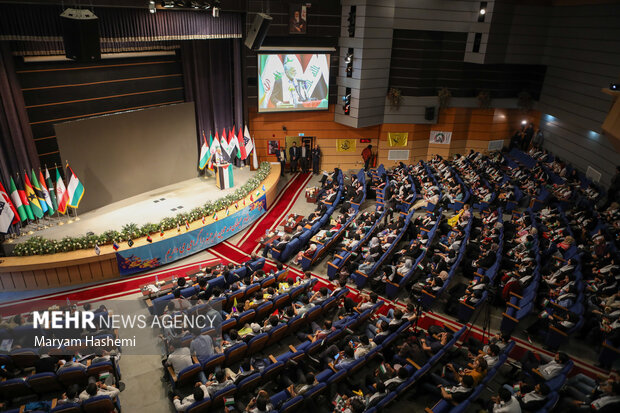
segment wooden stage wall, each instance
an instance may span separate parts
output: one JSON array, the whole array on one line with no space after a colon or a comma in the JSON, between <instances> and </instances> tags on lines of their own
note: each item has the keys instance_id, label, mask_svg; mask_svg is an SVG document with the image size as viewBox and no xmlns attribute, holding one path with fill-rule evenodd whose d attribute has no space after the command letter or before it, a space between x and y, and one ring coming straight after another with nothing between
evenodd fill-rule
<instances>
[{"instance_id":1,"label":"wooden stage wall","mask_svg":"<svg viewBox=\"0 0 620 413\"><path fill-rule=\"evenodd\" d=\"M0 289L4 291L31 290L51 288L62 286L76 285L120 278L115 252L111 245L101 246L101 252L99 256L95 255L93 249L88 249L56 254L21 257L0 257ZM280 164L273 164L270 173L264 181L267 204L268 208L274 201L277 194L277 185L280 175ZM147 244L146 237L134 240L134 248ZM166 239L173 237L177 234L176 228L163 233ZM189 224L191 230L204 226L202 222L199 220ZM213 216L206 218L205 226L213 223ZM221 218L226 217L223 209L217 215ZM250 194L247 198L249 202Z\"/></svg>"},{"instance_id":2,"label":"wooden stage wall","mask_svg":"<svg viewBox=\"0 0 620 413\"><path fill-rule=\"evenodd\" d=\"M506 142L524 119L537 125L540 121L540 113L532 110L526 115L517 109L494 109L448 108L440 110L437 124L388 124L356 129L334 122L334 104L327 111L303 112L257 113L256 108L250 108L250 131L254 135L260 161L276 162L276 155L267 155L268 140L278 140L282 147L285 143L285 137L302 134L316 137L316 143L320 146L323 155L321 165L322 169L330 170L337 166L345 170L363 167L361 152L369 143L360 143L359 139L369 139L376 152L378 144L378 164L383 163L387 168L396 162L388 160L388 149L410 149L410 157L407 163L414 163L420 160L426 160L436 154L447 156L457 153L464 153L470 150L486 151L489 141L502 139ZM430 130L448 131L452 132L452 140L450 145L429 145ZM390 147L387 138L389 132L409 132L407 147ZM338 152L336 148L337 138L352 138L357 140L356 152Z\"/></svg>"}]
</instances>

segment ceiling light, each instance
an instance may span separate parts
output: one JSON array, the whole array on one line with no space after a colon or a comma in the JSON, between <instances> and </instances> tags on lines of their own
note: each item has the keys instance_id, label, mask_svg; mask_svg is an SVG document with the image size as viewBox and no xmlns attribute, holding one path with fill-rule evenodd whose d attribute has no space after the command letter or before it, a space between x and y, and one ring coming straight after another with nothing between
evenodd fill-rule
<instances>
[{"instance_id":1,"label":"ceiling light","mask_svg":"<svg viewBox=\"0 0 620 413\"><path fill-rule=\"evenodd\" d=\"M173 8L174 6L174 1L170 0L166 0L162 1L162 7L167 8Z\"/></svg>"},{"instance_id":2,"label":"ceiling light","mask_svg":"<svg viewBox=\"0 0 620 413\"><path fill-rule=\"evenodd\" d=\"M345 58L345 63L348 64L352 62L353 54L349 53L348 53Z\"/></svg>"},{"instance_id":3,"label":"ceiling light","mask_svg":"<svg viewBox=\"0 0 620 413\"><path fill-rule=\"evenodd\" d=\"M485 15L486 13L486 9L482 8L482 10L481 8L479 12L480 14L481 15Z\"/></svg>"},{"instance_id":4,"label":"ceiling light","mask_svg":"<svg viewBox=\"0 0 620 413\"><path fill-rule=\"evenodd\" d=\"M212 14L214 18L218 18L220 15L220 8L214 6L212 10Z\"/></svg>"},{"instance_id":5,"label":"ceiling light","mask_svg":"<svg viewBox=\"0 0 620 413\"><path fill-rule=\"evenodd\" d=\"M150 0L148 4L148 8L150 13L152 14L156 13L157 8L156 10L155 2L154 0Z\"/></svg>"}]
</instances>

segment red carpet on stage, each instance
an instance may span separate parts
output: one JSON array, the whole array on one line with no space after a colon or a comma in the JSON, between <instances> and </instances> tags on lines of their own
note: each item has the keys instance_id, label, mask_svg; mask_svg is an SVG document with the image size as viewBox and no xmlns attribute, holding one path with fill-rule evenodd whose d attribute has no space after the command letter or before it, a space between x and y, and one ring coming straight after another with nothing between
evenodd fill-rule
<instances>
[{"instance_id":1,"label":"red carpet on stage","mask_svg":"<svg viewBox=\"0 0 620 413\"><path fill-rule=\"evenodd\" d=\"M293 206L297 198L313 175L310 174L299 174L293 178L292 183L286 187L278 202L275 203L268 211L268 212L249 228L247 233L243 236L241 242L236 246L247 254L252 253L256 247L260 238L264 236L266 230L270 229L279 224L278 221L286 218L286 214Z\"/></svg>"}]
</instances>

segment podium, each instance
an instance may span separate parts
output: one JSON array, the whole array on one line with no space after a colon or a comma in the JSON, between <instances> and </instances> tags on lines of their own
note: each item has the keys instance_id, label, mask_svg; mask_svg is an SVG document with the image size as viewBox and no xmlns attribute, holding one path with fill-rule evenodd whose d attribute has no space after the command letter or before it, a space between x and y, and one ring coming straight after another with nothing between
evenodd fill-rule
<instances>
[{"instance_id":1,"label":"podium","mask_svg":"<svg viewBox=\"0 0 620 413\"><path fill-rule=\"evenodd\" d=\"M223 164L215 164L215 171L216 175L215 178L216 182L216 186L221 190L222 190L234 187L234 183L233 174L232 164L228 163Z\"/></svg>"}]
</instances>

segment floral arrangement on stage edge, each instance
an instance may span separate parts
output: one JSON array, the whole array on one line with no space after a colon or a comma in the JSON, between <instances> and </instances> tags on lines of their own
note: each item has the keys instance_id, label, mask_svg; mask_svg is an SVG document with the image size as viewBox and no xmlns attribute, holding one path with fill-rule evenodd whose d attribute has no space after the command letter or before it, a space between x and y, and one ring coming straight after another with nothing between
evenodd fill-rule
<instances>
[{"instance_id":1,"label":"floral arrangement on stage edge","mask_svg":"<svg viewBox=\"0 0 620 413\"><path fill-rule=\"evenodd\" d=\"M99 235L87 235L80 237L66 237L60 240L54 240L36 236L22 243L17 244L12 253L17 256L27 256L60 253L93 248L97 245L103 245L127 241L164 231L185 226L186 222L193 222L212 215L216 212L224 209L237 201L242 200L259 186L269 173L272 166L267 162L262 162L254 176L249 179L246 183L232 193L214 201L207 202L202 207L197 207L186 213L180 213L173 217L165 217L157 224L149 223L139 226L133 222L123 226L121 231L109 230Z\"/></svg>"}]
</instances>

